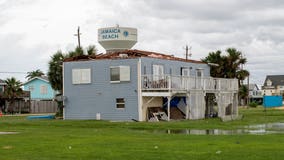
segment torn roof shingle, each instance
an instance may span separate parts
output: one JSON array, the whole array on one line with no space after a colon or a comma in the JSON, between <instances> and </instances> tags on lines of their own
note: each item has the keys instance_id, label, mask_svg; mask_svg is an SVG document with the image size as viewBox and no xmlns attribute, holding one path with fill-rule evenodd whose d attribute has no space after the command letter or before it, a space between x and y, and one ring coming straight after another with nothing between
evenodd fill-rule
<instances>
[{"instance_id":1,"label":"torn roof shingle","mask_svg":"<svg viewBox=\"0 0 284 160\"><path fill-rule=\"evenodd\" d=\"M89 55L83 55L75 57L67 58L63 61L65 62L76 61L85 61L97 59L123 59L132 58L145 57L162 59L171 60L188 62L195 63L203 63L205 62L194 60L192 60L188 59L188 60L170 55L153 52L147 51L138 50L134 49L136 50L128 50L112 52L104 54L93 55L87 56Z\"/></svg>"}]
</instances>

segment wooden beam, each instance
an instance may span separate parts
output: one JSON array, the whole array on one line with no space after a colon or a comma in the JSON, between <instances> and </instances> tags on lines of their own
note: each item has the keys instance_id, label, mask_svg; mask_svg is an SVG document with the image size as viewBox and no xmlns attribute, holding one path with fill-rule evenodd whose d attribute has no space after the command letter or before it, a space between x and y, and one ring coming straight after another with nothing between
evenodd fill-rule
<instances>
[{"instance_id":1,"label":"wooden beam","mask_svg":"<svg viewBox=\"0 0 284 160\"><path fill-rule=\"evenodd\" d=\"M171 97L169 95L167 98L168 102L167 106L168 120L169 122L170 120L170 105Z\"/></svg>"}]
</instances>

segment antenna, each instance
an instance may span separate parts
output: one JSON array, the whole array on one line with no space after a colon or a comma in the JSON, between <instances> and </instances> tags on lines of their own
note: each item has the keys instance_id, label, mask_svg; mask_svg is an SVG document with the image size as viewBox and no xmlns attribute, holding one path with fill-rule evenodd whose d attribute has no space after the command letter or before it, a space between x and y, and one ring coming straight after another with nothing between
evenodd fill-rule
<instances>
[{"instance_id":1,"label":"antenna","mask_svg":"<svg viewBox=\"0 0 284 160\"><path fill-rule=\"evenodd\" d=\"M78 37L78 47L81 48L80 43L80 34L81 36L80 30L80 26L78 26L77 32L78 33L73 35Z\"/></svg>"},{"instance_id":2,"label":"antenna","mask_svg":"<svg viewBox=\"0 0 284 160\"><path fill-rule=\"evenodd\" d=\"M192 56L191 51L192 47L187 45L186 46L184 49L186 50L186 55L185 53L186 57L186 61L187 60L189 59L187 58Z\"/></svg>"}]
</instances>

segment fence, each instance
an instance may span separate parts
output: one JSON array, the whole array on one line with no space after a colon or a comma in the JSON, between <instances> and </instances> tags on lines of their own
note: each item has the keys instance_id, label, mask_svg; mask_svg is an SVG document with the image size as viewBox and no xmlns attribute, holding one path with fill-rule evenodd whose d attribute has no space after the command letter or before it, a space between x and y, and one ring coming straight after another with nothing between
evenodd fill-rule
<instances>
[{"instance_id":1,"label":"fence","mask_svg":"<svg viewBox=\"0 0 284 160\"><path fill-rule=\"evenodd\" d=\"M53 113L57 112L57 102L55 101L33 101L35 100L31 101L30 112L31 113Z\"/></svg>"},{"instance_id":2,"label":"fence","mask_svg":"<svg viewBox=\"0 0 284 160\"><path fill-rule=\"evenodd\" d=\"M24 113L29 113L30 111L30 102L28 101L18 100L16 101L12 104L9 105L8 112L21 113L19 112Z\"/></svg>"}]
</instances>

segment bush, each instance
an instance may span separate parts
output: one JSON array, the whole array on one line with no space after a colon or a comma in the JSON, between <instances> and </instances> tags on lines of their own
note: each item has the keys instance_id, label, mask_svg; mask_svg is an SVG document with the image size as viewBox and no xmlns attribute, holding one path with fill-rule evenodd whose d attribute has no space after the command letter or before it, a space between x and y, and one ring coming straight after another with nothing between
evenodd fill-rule
<instances>
[{"instance_id":1,"label":"bush","mask_svg":"<svg viewBox=\"0 0 284 160\"><path fill-rule=\"evenodd\" d=\"M258 103L254 101L250 103L249 102L249 107L251 107L256 108L258 105Z\"/></svg>"}]
</instances>

